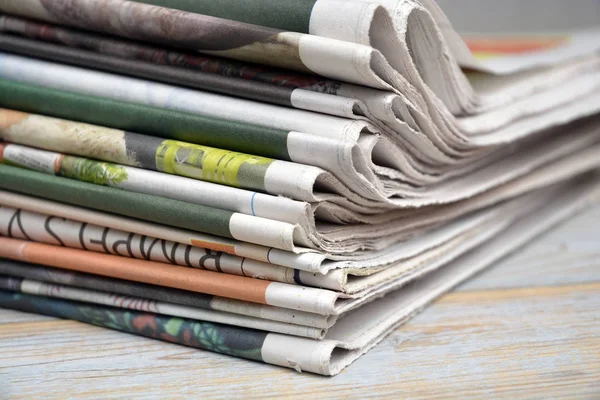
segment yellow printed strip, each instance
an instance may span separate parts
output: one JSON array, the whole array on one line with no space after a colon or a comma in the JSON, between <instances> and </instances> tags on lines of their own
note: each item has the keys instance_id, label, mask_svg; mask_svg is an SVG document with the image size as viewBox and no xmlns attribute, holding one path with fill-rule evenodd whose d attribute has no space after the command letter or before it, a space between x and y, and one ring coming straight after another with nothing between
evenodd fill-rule
<instances>
[{"instance_id":1,"label":"yellow printed strip","mask_svg":"<svg viewBox=\"0 0 600 400\"><path fill-rule=\"evenodd\" d=\"M159 169L168 173L181 175L230 186L239 187L238 173L243 164L261 165L270 164L272 159L226 150L170 140L165 140L158 148L156 154L156 164Z\"/></svg>"}]
</instances>

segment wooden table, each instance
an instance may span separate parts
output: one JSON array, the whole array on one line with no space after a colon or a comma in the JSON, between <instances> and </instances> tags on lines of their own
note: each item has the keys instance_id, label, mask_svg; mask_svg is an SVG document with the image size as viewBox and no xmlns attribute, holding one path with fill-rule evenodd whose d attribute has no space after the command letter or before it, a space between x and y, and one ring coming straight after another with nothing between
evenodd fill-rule
<instances>
[{"instance_id":1,"label":"wooden table","mask_svg":"<svg viewBox=\"0 0 600 400\"><path fill-rule=\"evenodd\" d=\"M45 398L88 397L162 397L166 395L217 398L228 398L232 396L351 397L386 396L397 398L418 398L479 396L521 398L600 398L600 206L584 213L542 237L519 252L443 298L408 324L398 329L378 346L335 378L327 378L159 342L77 323L0 309L0 398L21 397Z\"/></svg>"}]
</instances>

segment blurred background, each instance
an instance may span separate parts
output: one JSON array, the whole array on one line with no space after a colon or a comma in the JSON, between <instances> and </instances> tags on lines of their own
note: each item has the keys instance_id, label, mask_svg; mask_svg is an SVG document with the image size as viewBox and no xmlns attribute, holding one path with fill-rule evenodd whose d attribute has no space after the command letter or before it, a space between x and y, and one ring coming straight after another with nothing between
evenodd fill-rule
<instances>
[{"instance_id":1,"label":"blurred background","mask_svg":"<svg viewBox=\"0 0 600 400\"><path fill-rule=\"evenodd\" d=\"M600 0L435 0L448 16L454 27L459 33L530 32L537 32L541 31L556 32L577 28L600 26Z\"/></svg>"}]
</instances>

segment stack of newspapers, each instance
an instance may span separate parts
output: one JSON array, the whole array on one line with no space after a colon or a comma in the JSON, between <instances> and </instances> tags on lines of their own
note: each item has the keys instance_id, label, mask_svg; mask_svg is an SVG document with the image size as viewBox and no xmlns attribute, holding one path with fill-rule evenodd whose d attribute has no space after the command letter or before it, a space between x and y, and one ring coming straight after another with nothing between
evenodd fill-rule
<instances>
[{"instance_id":1,"label":"stack of newspapers","mask_svg":"<svg viewBox=\"0 0 600 400\"><path fill-rule=\"evenodd\" d=\"M324 375L335 375L439 296L559 222L600 199L600 30L548 36L460 37L433 0L151 0L0 0L0 307L55 316L207 350Z\"/></svg>"}]
</instances>

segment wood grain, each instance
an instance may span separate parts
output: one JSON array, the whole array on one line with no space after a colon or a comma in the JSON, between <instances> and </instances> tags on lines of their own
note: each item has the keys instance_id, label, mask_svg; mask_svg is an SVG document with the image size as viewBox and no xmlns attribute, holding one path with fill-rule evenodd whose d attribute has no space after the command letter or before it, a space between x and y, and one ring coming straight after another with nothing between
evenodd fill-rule
<instances>
[{"instance_id":1,"label":"wood grain","mask_svg":"<svg viewBox=\"0 0 600 400\"><path fill-rule=\"evenodd\" d=\"M116 398L156 398L190 396L216 398L247 397L284 397L297 398L338 397L441 398L473 396L499 398L598 398L600 385L600 207L596 207L542 237L517 254L446 296L406 325L400 328L337 377L327 378L172 345L81 324L0 309L0 398L63 398L67 397Z\"/></svg>"},{"instance_id":2,"label":"wood grain","mask_svg":"<svg viewBox=\"0 0 600 400\"><path fill-rule=\"evenodd\" d=\"M498 266L485 271L478 277L467 282L456 290L483 290L489 288L496 288L566 284L592 282L600 282L600 205L576 216L556 229L547 233L513 255L508 257Z\"/></svg>"}]
</instances>

